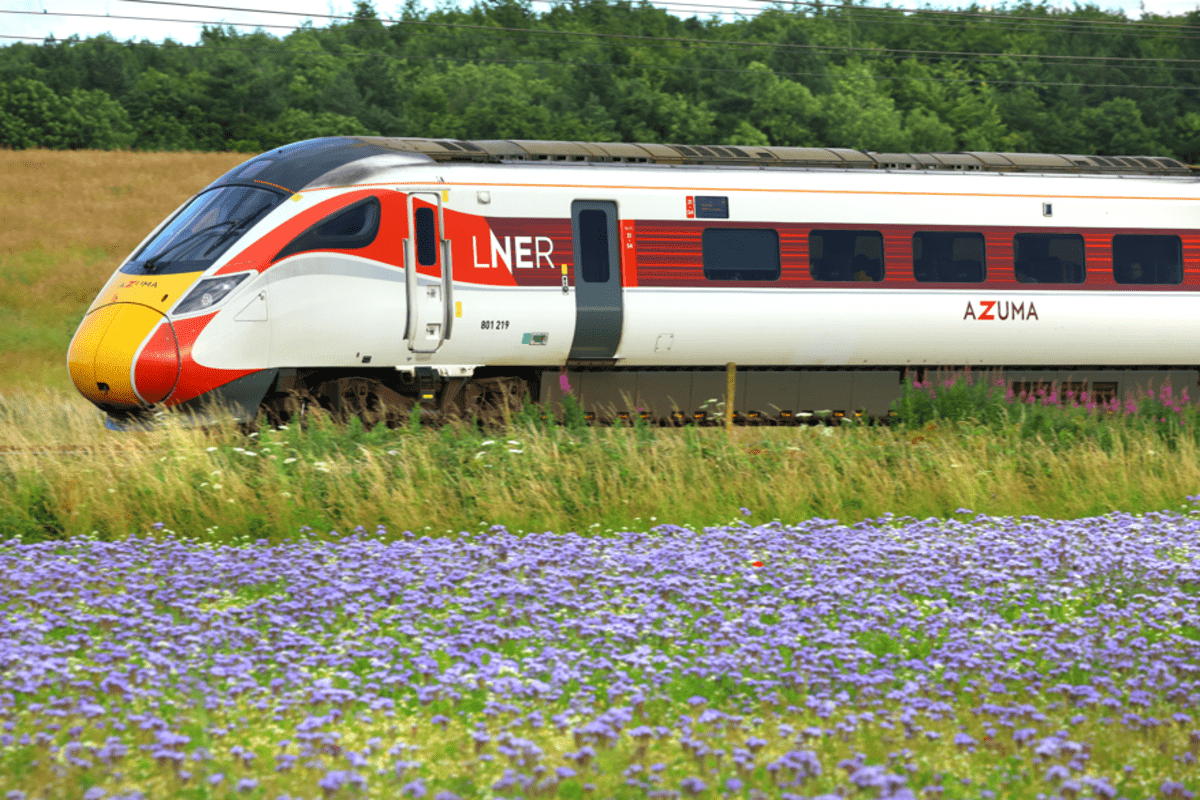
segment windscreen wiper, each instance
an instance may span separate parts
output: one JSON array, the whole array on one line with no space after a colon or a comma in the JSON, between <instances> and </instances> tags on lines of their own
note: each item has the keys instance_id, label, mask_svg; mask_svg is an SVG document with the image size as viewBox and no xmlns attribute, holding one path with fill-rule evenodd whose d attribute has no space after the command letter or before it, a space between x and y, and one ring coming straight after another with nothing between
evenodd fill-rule
<instances>
[{"instance_id":1,"label":"windscreen wiper","mask_svg":"<svg viewBox=\"0 0 1200 800\"><path fill-rule=\"evenodd\" d=\"M248 227L251 222L256 219L266 211L273 207L265 205L241 220L233 227L228 231L223 234L205 251L205 255L211 252L226 240Z\"/></svg>"},{"instance_id":2,"label":"windscreen wiper","mask_svg":"<svg viewBox=\"0 0 1200 800\"><path fill-rule=\"evenodd\" d=\"M201 229L168 247L161 253L146 260L142 268L148 272L153 271L166 256L184 245L194 241L202 236L211 235L216 229L238 224L238 220L226 220Z\"/></svg>"}]
</instances>

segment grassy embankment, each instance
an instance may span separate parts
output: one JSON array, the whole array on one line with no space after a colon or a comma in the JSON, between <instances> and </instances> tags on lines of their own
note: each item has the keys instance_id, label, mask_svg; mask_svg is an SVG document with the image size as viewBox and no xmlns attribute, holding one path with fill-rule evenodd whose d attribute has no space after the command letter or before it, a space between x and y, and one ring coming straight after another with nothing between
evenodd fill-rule
<instances>
[{"instance_id":1,"label":"grassy embankment","mask_svg":"<svg viewBox=\"0 0 1200 800\"><path fill-rule=\"evenodd\" d=\"M319 531L385 524L395 532L475 529L481 521L506 524L513 530L557 530L649 526L656 520L696 524L726 523L743 506L755 509L755 519L827 517L851 521L881 515L944 516L963 506L992 514L1035 514L1065 518L1120 509L1138 511L1176 506L1200 487L1200 467L1194 442L1182 440L1173 452L1154 430L1131 428L1104 447L1088 436L1068 448L1050 431L941 425L919 434L887 429L743 429L730 438L717 429L663 432L602 430L587 438L564 430L515 429L491 443L473 431L341 433L320 425L246 440L230 430L205 433L181 430L117 436L103 430L96 411L70 389L64 362L69 338L88 304L121 258L186 197L246 157L239 154L151 154L25 151L0 153L0 203L5 224L0 233L0 515L0 530L37 537L97 532L118 537L161 521L187 535L289 537L305 524Z\"/></svg>"},{"instance_id":2,"label":"grassy embankment","mask_svg":"<svg viewBox=\"0 0 1200 800\"><path fill-rule=\"evenodd\" d=\"M1200 450L1189 436L1177 439L1173 451L1159 434L1113 421L1123 432L1103 446L1085 436L1070 444L1023 435L1018 425L993 431L968 424L937 425L917 433L896 428L744 428L730 436L720 429L548 429L526 422L490 438L466 426L432 431L339 429L324 423L242 437L233 428L204 432L179 428L116 436L102 429L95 415L51 393L36 402L3 400L0 413L0 530L35 537L99 533L105 538L143 531L157 521L186 535L221 541L263 537L279 542L307 525L321 533L382 524L395 534L476 530L483 522L505 524L513 531L643 529L662 522L708 525L728 522L747 506L758 520L822 517L852 522L890 512L917 517L948 516L961 506L995 515L1034 514L1056 518L1176 507L1200 485Z\"/></svg>"}]
</instances>

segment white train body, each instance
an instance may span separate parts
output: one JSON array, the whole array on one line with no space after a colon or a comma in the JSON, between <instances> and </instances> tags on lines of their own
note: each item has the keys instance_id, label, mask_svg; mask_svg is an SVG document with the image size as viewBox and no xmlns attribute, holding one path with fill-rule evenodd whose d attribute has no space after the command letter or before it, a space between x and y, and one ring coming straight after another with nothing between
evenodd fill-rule
<instances>
[{"instance_id":1,"label":"white train body","mask_svg":"<svg viewBox=\"0 0 1200 800\"><path fill-rule=\"evenodd\" d=\"M723 390L725 364L739 367L738 411L767 418L835 407L883 416L907 369L955 365L1002 369L1016 380L1064 382L1109 395L1167 379L1180 388L1195 384L1200 363L1198 185L1187 168L1166 159L1113 160L1047 156L949 155L929 169L930 156L872 156L871 168L857 168L865 153L762 148L718 149L717 163L652 163L668 146L640 146L650 154L637 163L636 145L604 145L335 139L303 143L258 157L215 182L144 242L101 292L72 343L69 364L78 389L115 417L158 404L193 406L219 396L248 414L283 390L321 387L334 405L352 380L445 407L462 402L471 383L515 379L542 401L557 403L563 371L588 408L604 416L622 411L687 417ZM232 278L237 283L206 306L189 295ZM198 205L224 192L238 201L213 205L206 228ZM784 166L758 166L770 154ZM561 155L595 161L544 161Z\"/></svg>"}]
</instances>

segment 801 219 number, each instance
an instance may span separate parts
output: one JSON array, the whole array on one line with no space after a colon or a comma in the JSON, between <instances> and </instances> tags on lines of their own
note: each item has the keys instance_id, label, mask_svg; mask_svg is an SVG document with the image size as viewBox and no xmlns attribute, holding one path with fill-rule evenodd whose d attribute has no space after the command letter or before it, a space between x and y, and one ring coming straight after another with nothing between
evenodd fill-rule
<instances>
[{"instance_id":1,"label":"801 219 number","mask_svg":"<svg viewBox=\"0 0 1200 800\"><path fill-rule=\"evenodd\" d=\"M504 330L509 328L510 322L507 320L481 320L481 330Z\"/></svg>"}]
</instances>

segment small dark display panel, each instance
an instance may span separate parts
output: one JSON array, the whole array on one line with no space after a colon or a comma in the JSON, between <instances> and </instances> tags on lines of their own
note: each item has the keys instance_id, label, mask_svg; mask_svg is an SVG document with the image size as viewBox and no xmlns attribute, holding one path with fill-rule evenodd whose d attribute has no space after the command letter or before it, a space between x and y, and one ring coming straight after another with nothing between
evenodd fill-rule
<instances>
[{"instance_id":1,"label":"small dark display panel","mask_svg":"<svg viewBox=\"0 0 1200 800\"><path fill-rule=\"evenodd\" d=\"M729 218L729 211L728 196L695 196L695 218L724 219Z\"/></svg>"}]
</instances>

